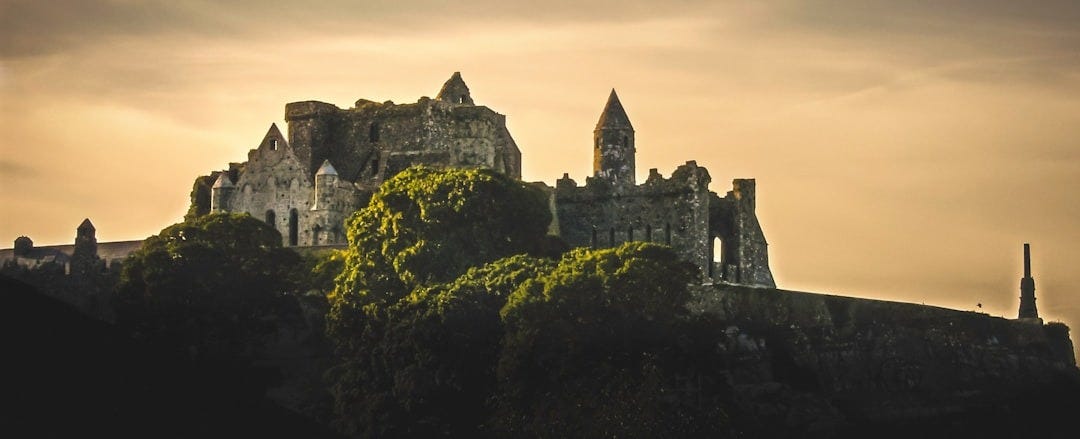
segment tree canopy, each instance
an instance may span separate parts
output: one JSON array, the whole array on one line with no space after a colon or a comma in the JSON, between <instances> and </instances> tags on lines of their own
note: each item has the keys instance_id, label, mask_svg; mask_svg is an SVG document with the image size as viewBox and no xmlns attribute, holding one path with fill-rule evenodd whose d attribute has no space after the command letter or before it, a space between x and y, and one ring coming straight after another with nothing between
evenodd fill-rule
<instances>
[{"instance_id":1,"label":"tree canopy","mask_svg":"<svg viewBox=\"0 0 1080 439\"><path fill-rule=\"evenodd\" d=\"M501 313L505 331L498 366L498 404L493 423L498 431L509 436L576 436L599 437L632 436L660 437L690 435L700 428L707 432L719 418L719 412L684 406L675 391L681 378L685 380L701 357L692 350L686 304L690 297L687 286L697 278L697 268L681 259L667 246L633 241L612 249L576 249L564 256L553 270L524 282L509 298Z\"/></svg>"},{"instance_id":2,"label":"tree canopy","mask_svg":"<svg viewBox=\"0 0 1080 439\"><path fill-rule=\"evenodd\" d=\"M485 402L494 386L494 366L501 333L498 311L520 281L533 276L549 264L525 255L550 252L551 240L546 234L551 218L543 191L492 171L413 167L384 182L367 207L353 215L347 224L349 243L330 303L327 332L342 362L330 373L339 419L347 432L366 429L367 435L397 437L442 435L449 431L465 434L473 432L486 415Z\"/></svg>"},{"instance_id":3,"label":"tree canopy","mask_svg":"<svg viewBox=\"0 0 1080 439\"><path fill-rule=\"evenodd\" d=\"M295 303L285 296L294 288L290 280L300 258L295 253L282 247L282 236L273 228L245 214L209 214L170 226L145 241L142 246L125 261L117 291L117 312L119 321L145 336L183 345L199 356L217 359L248 357L258 346L258 339L274 331L280 318L293 314Z\"/></svg>"},{"instance_id":4,"label":"tree canopy","mask_svg":"<svg viewBox=\"0 0 1080 439\"><path fill-rule=\"evenodd\" d=\"M551 218L543 192L488 170L436 170L422 167L410 169L385 182L366 208L355 214L348 224L349 244L331 299L326 330L340 361L328 374L340 429L363 437L588 436L678 435L713 430L721 415L717 405L687 406L671 392L686 380L694 377L699 352L709 352L710 345L686 341L688 285L698 278L697 268L681 260L670 247L634 241L614 249L575 249L554 262L545 233Z\"/></svg>"},{"instance_id":5,"label":"tree canopy","mask_svg":"<svg viewBox=\"0 0 1080 439\"><path fill-rule=\"evenodd\" d=\"M503 331L499 311L512 291L524 281L540 275L555 266L550 260L518 255L472 269L453 282L419 288L392 305L363 307L363 317L355 320L362 326L352 328L347 349L341 349L347 362L332 371L337 406L344 431L360 433L365 437L476 437L490 416L489 401L496 387L495 366Z\"/></svg>"},{"instance_id":6,"label":"tree canopy","mask_svg":"<svg viewBox=\"0 0 1080 439\"><path fill-rule=\"evenodd\" d=\"M452 281L469 269L504 257L522 253L540 254L548 243L546 232L551 219L544 193L536 188L511 179L495 171L472 169L436 169L425 167L412 167L384 182L366 207L353 215L347 225L349 245L342 276L338 278L336 294L367 303L374 301L395 301L417 287Z\"/></svg>"}]
</instances>

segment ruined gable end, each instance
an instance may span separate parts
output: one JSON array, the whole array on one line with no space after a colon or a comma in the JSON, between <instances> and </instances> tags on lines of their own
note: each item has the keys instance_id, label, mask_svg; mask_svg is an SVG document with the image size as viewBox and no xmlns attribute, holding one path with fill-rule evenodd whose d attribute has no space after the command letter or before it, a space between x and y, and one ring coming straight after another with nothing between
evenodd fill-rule
<instances>
[{"instance_id":1,"label":"ruined gable end","mask_svg":"<svg viewBox=\"0 0 1080 439\"><path fill-rule=\"evenodd\" d=\"M452 76L444 84L436 98L437 100L454 104L475 105L468 87L462 79L460 72L454 72Z\"/></svg>"},{"instance_id":2,"label":"ruined gable end","mask_svg":"<svg viewBox=\"0 0 1080 439\"><path fill-rule=\"evenodd\" d=\"M276 151L287 148L288 146L285 136L281 132L275 123L272 123L271 125L257 149L264 150Z\"/></svg>"}]
</instances>

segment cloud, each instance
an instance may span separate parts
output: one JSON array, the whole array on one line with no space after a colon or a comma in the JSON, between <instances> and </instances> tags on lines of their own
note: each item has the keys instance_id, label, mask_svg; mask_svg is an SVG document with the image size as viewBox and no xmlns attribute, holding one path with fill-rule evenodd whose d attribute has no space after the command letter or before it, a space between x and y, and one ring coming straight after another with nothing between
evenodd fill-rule
<instances>
[{"instance_id":1,"label":"cloud","mask_svg":"<svg viewBox=\"0 0 1080 439\"><path fill-rule=\"evenodd\" d=\"M0 57L11 58L57 53L118 38L163 35L228 38L275 38L280 41L313 36L334 34L384 36L422 33L451 28L466 28L493 23L619 22L654 19L682 14L709 3L701 0L668 1L662 7L653 2L604 0L584 3L568 0L544 2L510 2L491 0L465 0L450 2L439 0L399 1L384 0L350 1L343 0L308 3L280 0L262 1L246 0L225 2L181 0L168 2L145 2L125 0L12 0L0 6Z\"/></svg>"},{"instance_id":2,"label":"cloud","mask_svg":"<svg viewBox=\"0 0 1080 439\"><path fill-rule=\"evenodd\" d=\"M35 168L6 159L0 159L0 177L6 181L13 179L33 178L39 175L39 171Z\"/></svg>"}]
</instances>

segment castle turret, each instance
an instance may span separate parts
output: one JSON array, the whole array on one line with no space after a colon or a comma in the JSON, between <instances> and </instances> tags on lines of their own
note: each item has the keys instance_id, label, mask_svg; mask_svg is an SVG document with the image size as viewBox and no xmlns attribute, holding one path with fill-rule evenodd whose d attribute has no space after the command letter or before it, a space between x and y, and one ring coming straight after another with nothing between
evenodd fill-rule
<instances>
[{"instance_id":1,"label":"castle turret","mask_svg":"<svg viewBox=\"0 0 1080 439\"><path fill-rule=\"evenodd\" d=\"M631 186L635 185L635 157L634 130L626 113L613 88L607 102L594 131L594 176L608 179L617 187Z\"/></svg>"},{"instance_id":2,"label":"castle turret","mask_svg":"<svg viewBox=\"0 0 1080 439\"><path fill-rule=\"evenodd\" d=\"M229 178L228 172L220 172L211 189L211 213L215 213L228 212L228 205L233 193L235 187Z\"/></svg>"},{"instance_id":3,"label":"castle turret","mask_svg":"<svg viewBox=\"0 0 1080 439\"><path fill-rule=\"evenodd\" d=\"M338 173L328 160L324 160L323 164L317 171L315 177L315 187L314 202L311 210L327 210L332 208L332 202L334 191L338 178Z\"/></svg>"},{"instance_id":4,"label":"castle turret","mask_svg":"<svg viewBox=\"0 0 1080 439\"><path fill-rule=\"evenodd\" d=\"M463 80L459 72L454 72L450 79L446 81L436 98L438 100L458 104L475 105L468 87Z\"/></svg>"},{"instance_id":5,"label":"castle turret","mask_svg":"<svg viewBox=\"0 0 1080 439\"><path fill-rule=\"evenodd\" d=\"M16 238L14 242L13 252L15 256L24 257L29 256L33 248L33 241L29 237L25 236L21 236Z\"/></svg>"},{"instance_id":6,"label":"castle turret","mask_svg":"<svg viewBox=\"0 0 1080 439\"><path fill-rule=\"evenodd\" d=\"M98 257L97 250L96 229L87 217L78 227L70 264L70 273L77 276L85 276L96 271L99 267L100 261Z\"/></svg>"},{"instance_id":7,"label":"castle turret","mask_svg":"<svg viewBox=\"0 0 1080 439\"><path fill-rule=\"evenodd\" d=\"M77 228L77 234L74 246L73 258L88 257L93 257L97 256L97 252L96 229L87 217Z\"/></svg>"},{"instance_id":8,"label":"castle turret","mask_svg":"<svg viewBox=\"0 0 1080 439\"><path fill-rule=\"evenodd\" d=\"M1021 290L1018 318L1022 320L1029 320L1040 321L1036 307L1035 286L1034 280L1031 275L1030 256L1030 244L1024 243L1024 276L1020 282L1020 292Z\"/></svg>"}]
</instances>

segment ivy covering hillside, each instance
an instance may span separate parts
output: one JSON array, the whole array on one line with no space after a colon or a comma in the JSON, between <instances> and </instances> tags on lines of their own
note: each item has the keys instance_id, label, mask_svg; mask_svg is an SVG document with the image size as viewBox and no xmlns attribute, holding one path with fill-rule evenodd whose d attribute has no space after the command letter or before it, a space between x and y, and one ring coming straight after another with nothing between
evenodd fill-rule
<instances>
[{"instance_id":1,"label":"ivy covering hillside","mask_svg":"<svg viewBox=\"0 0 1080 439\"><path fill-rule=\"evenodd\" d=\"M596 435L607 436L639 432L670 434L715 430L723 412L690 408L664 394L688 371L679 362L687 345L676 343L678 328L686 323L687 284L696 277L696 268L680 260L669 247L633 242L612 250L579 249L560 256L552 252L555 239L544 235L551 218L543 192L490 171L413 168L391 179L349 223L349 243L343 270L330 297L328 333L340 362L329 374L339 427L347 433L368 437L565 436L587 425Z\"/></svg>"}]
</instances>

